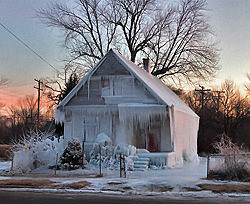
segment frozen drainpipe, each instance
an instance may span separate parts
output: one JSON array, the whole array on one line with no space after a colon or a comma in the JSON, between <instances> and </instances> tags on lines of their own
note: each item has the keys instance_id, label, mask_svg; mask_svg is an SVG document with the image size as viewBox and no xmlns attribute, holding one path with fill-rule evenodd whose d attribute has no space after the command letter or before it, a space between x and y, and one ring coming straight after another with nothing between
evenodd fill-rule
<instances>
[{"instance_id":1,"label":"frozen drainpipe","mask_svg":"<svg viewBox=\"0 0 250 204\"><path fill-rule=\"evenodd\" d=\"M151 73L150 66L150 59L148 58L143 58L143 68L149 73Z\"/></svg>"}]
</instances>

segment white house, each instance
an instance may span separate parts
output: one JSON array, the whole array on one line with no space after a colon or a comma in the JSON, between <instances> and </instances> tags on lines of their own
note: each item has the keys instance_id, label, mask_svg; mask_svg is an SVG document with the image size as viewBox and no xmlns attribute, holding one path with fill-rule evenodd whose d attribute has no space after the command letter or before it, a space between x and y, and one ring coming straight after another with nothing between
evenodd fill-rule
<instances>
[{"instance_id":1,"label":"white house","mask_svg":"<svg viewBox=\"0 0 250 204\"><path fill-rule=\"evenodd\" d=\"M197 137L199 122L199 117L171 90L156 77L147 72L149 68L149 62L144 58L144 69L139 67L124 57L117 50L110 50L81 80L78 84L56 108L56 122L64 122L64 137L67 141L73 138L78 138L80 141L85 140L85 149L87 156L98 134L102 132L109 136L112 140L114 145L132 145L139 149L146 149L149 151L148 156L152 161L156 158L163 160L164 165L173 165L181 161L183 157L197 156Z\"/></svg>"}]
</instances>

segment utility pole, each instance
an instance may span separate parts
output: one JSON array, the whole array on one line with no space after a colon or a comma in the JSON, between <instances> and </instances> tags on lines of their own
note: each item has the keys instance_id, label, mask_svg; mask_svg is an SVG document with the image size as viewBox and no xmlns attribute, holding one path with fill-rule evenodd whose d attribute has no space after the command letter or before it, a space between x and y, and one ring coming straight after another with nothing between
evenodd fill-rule
<instances>
[{"instance_id":1,"label":"utility pole","mask_svg":"<svg viewBox=\"0 0 250 204\"><path fill-rule=\"evenodd\" d=\"M224 91L213 91L213 92L217 93L216 99L217 97L217 113L219 110L219 105L221 97L224 97L220 95L222 94L220 93L224 93Z\"/></svg>"},{"instance_id":2,"label":"utility pole","mask_svg":"<svg viewBox=\"0 0 250 204\"><path fill-rule=\"evenodd\" d=\"M201 143L202 139L200 138L204 138L204 107L205 93L210 91L210 89L205 89L205 87L204 86L200 86L201 89L196 89L194 90L200 93L201 93L201 109L200 122L199 127L200 125L198 136L198 144Z\"/></svg>"},{"instance_id":3,"label":"utility pole","mask_svg":"<svg viewBox=\"0 0 250 204\"><path fill-rule=\"evenodd\" d=\"M202 115L203 115L204 101L205 92L208 92L212 90L210 89L205 89L205 87L203 86L199 86L202 88L200 89L196 89L194 90L201 93L201 107Z\"/></svg>"},{"instance_id":4,"label":"utility pole","mask_svg":"<svg viewBox=\"0 0 250 204\"><path fill-rule=\"evenodd\" d=\"M38 87L33 87L38 90L38 102L37 117L37 125L39 128L39 122L40 108L40 98L41 84L42 82L40 80L34 79L38 84Z\"/></svg>"}]
</instances>

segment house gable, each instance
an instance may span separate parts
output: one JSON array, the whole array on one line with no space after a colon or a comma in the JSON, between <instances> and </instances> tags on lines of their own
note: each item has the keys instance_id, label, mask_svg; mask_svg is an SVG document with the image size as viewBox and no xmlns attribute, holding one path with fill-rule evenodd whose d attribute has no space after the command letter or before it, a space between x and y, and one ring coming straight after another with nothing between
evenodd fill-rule
<instances>
[{"instance_id":1,"label":"house gable","mask_svg":"<svg viewBox=\"0 0 250 204\"><path fill-rule=\"evenodd\" d=\"M109 51L102 63L95 70L91 70L84 83L78 89L65 106L93 105L114 105L122 103L135 103L154 104L158 104L157 100L144 86L140 81L123 66L115 56L113 51Z\"/></svg>"},{"instance_id":2,"label":"house gable","mask_svg":"<svg viewBox=\"0 0 250 204\"><path fill-rule=\"evenodd\" d=\"M114 52L108 52L108 53L105 59L101 65L95 71L92 76L96 76L113 75L131 75L131 73L116 59L113 53Z\"/></svg>"}]
</instances>

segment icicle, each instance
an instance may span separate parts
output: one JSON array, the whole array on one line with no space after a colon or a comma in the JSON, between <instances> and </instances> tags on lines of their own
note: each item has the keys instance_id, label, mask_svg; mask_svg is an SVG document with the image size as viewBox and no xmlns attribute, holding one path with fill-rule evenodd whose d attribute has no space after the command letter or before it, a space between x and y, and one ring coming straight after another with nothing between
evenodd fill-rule
<instances>
[{"instance_id":1,"label":"icicle","mask_svg":"<svg viewBox=\"0 0 250 204\"><path fill-rule=\"evenodd\" d=\"M162 121L164 121L164 120L167 116L166 106L162 105L148 104L119 104L118 107L119 115L119 119L121 123L125 124L129 124L131 120L131 124L138 123L141 127L145 127L149 125L150 123L158 118Z\"/></svg>"},{"instance_id":2,"label":"icicle","mask_svg":"<svg viewBox=\"0 0 250 204\"><path fill-rule=\"evenodd\" d=\"M60 110L61 109L56 108L55 111L55 123L57 124L61 123L59 124L63 124L65 120L65 112Z\"/></svg>"}]
</instances>

